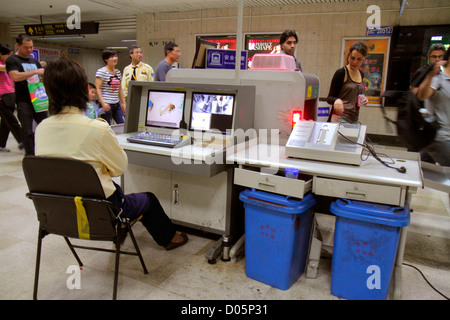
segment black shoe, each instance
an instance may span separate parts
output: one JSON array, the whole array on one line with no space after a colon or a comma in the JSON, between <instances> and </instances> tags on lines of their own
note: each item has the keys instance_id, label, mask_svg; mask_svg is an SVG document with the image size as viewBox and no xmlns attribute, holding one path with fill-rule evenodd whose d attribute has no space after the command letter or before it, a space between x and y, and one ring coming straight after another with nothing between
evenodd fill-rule
<instances>
[{"instance_id":1,"label":"black shoe","mask_svg":"<svg viewBox=\"0 0 450 320\"><path fill-rule=\"evenodd\" d=\"M170 243L165 246L166 251L167 250L172 250L181 246L182 246L188 242L188 236L184 233L180 233L180 235L183 239L182 241L178 242L168 242Z\"/></svg>"}]
</instances>

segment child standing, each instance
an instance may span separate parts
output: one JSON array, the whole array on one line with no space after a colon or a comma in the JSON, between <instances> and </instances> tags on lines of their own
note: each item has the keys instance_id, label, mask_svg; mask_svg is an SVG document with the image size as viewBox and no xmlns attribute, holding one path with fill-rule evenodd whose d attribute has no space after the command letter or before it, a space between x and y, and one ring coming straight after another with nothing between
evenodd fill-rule
<instances>
[{"instance_id":1,"label":"child standing","mask_svg":"<svg viewBox=\"0 0 450 320\"><path fill-rule=\"evenodd\" d=\"M89 84L89 100L87 103L87 108L85 112L86 116L91 119L95 119L99 117L102 113L104 113L103 109L99 106L98 102L95 100L96 96L96 88L94 84L90 83Z\"/></svg>"}]
</instances>

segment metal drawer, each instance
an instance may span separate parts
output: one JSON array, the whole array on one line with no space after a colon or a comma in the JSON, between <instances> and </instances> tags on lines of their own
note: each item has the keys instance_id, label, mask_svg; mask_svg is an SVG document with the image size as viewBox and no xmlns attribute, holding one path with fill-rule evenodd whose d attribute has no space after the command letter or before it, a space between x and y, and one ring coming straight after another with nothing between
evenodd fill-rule
<instances>
[{"instance_id":1,"label":"metal drawer","mask_svg":"<svg viewBox=\"0 0 450 320\"><path fill-rule=\"evenodd\" d=\"M381 185L366 183L347 181L318 177L314 177L313 184L313 192L318 195L328 196L338 198L342 198L394 205L404 206L405 202L406 190L400 187Z\"/></svg>"},{"instance_id":2,"label":"metal drawer","mask_svg":"<svg viewBox=\"0 0 450 320\"><path fill-rule=\"evenodd\" d=\"M311 191L312 185L312 176L309 180L294 179L276 175L263 173L258 171L254 171L245 169L235 168L234 179L234 184L269 192L290 196L298 198L302 198L307 192Z\"/></svg>"}]
</instances>

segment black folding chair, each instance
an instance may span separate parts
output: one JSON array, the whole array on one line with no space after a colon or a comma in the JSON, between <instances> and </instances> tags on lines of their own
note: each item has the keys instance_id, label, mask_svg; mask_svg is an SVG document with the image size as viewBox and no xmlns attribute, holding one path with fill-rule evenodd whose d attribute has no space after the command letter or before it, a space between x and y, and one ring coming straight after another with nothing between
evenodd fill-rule
<instances>
[{"instance_id":1,"label":"black folding chair","mask_svg":"<svg viewBox=\"0 0 450 320\"><path fill-rule=\"evenodd\" d=\"M139 257L144 273L148 273L130 224L121 208L106 200L104 192L98 176L92 165L83 161L65 158L32 156L28 156L23 159L23 169L29 190L26 196L32 200L36 209L39 226L33 300L37 298L42 240L48 234L62 235L76 259L80 267L83 265L74 248L78 248L116 253L113 293L113 300L117 298L118 271L120 254L135 255ZM73 245L68 238L75 238L89 240L112 241L115 245L115 250L87 246ZM120 251L121 244L127 232L129 233L135 248L135 252Z\"/></svg>"}]
</instances>

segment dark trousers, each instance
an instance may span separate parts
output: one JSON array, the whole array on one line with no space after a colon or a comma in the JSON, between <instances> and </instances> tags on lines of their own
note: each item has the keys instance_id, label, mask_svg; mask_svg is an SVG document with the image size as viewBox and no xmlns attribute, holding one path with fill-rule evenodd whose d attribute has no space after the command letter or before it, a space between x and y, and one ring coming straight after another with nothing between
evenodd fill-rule
<instances>
[{"instance_id":1,"label":"dark trousers","mask_svg":"<svg viewBox=\"0 0 450 320\"><path fill-rule=\"evenodd\" d=\"M25 102L17 102L18 117L22 126L22 140L24 147L25 151L25 155L34 155L35 150L35 146L33 126L33 119L38 124L43 120L48 117L47 111L39 112L35 112L32 104Z\"/></svg>"},{"instance_id":2,"label":"dark trousers","mask_svg":"<svg viewBox=\"0 0 450 320\"><path fill-rule=\"evenodd\" d=\"M135 193L125 195L120 187L116 183L116 191L107 199L124 210L127 216L131 221L142 215L141 221L144 226L157 243L161 246L167 245L175 235L175 227L164 211L159 201L154 194L149 192Z\"/></svg>"},{"instance_id":3,"label":"dark trousers","mask_svg":"<svg viewBox=\"0 0 450 320\"><path fill-rule=\"evenodd\" d=\"M15 104L14 97L9 102L7 95L3 95L0 101L0 115L1 119L0 126L0 147L5 147L10 133L11 132L19 144L22 142L22 138L21 127L15 115L14 116Z\"/></svg>"},{"instance_id":4,"label":"dark trousers","mask_svg":"<svg viewBox=\"0 0 450 320\"><path fill-rule=\"evenodd\" d=\"M118 124L124 123L124 116L120 103L115 103L117 104L110 104L111 109L100 116L104 119L111 125L112 123L112 118Z\"/></svg>"}]
</instances>

